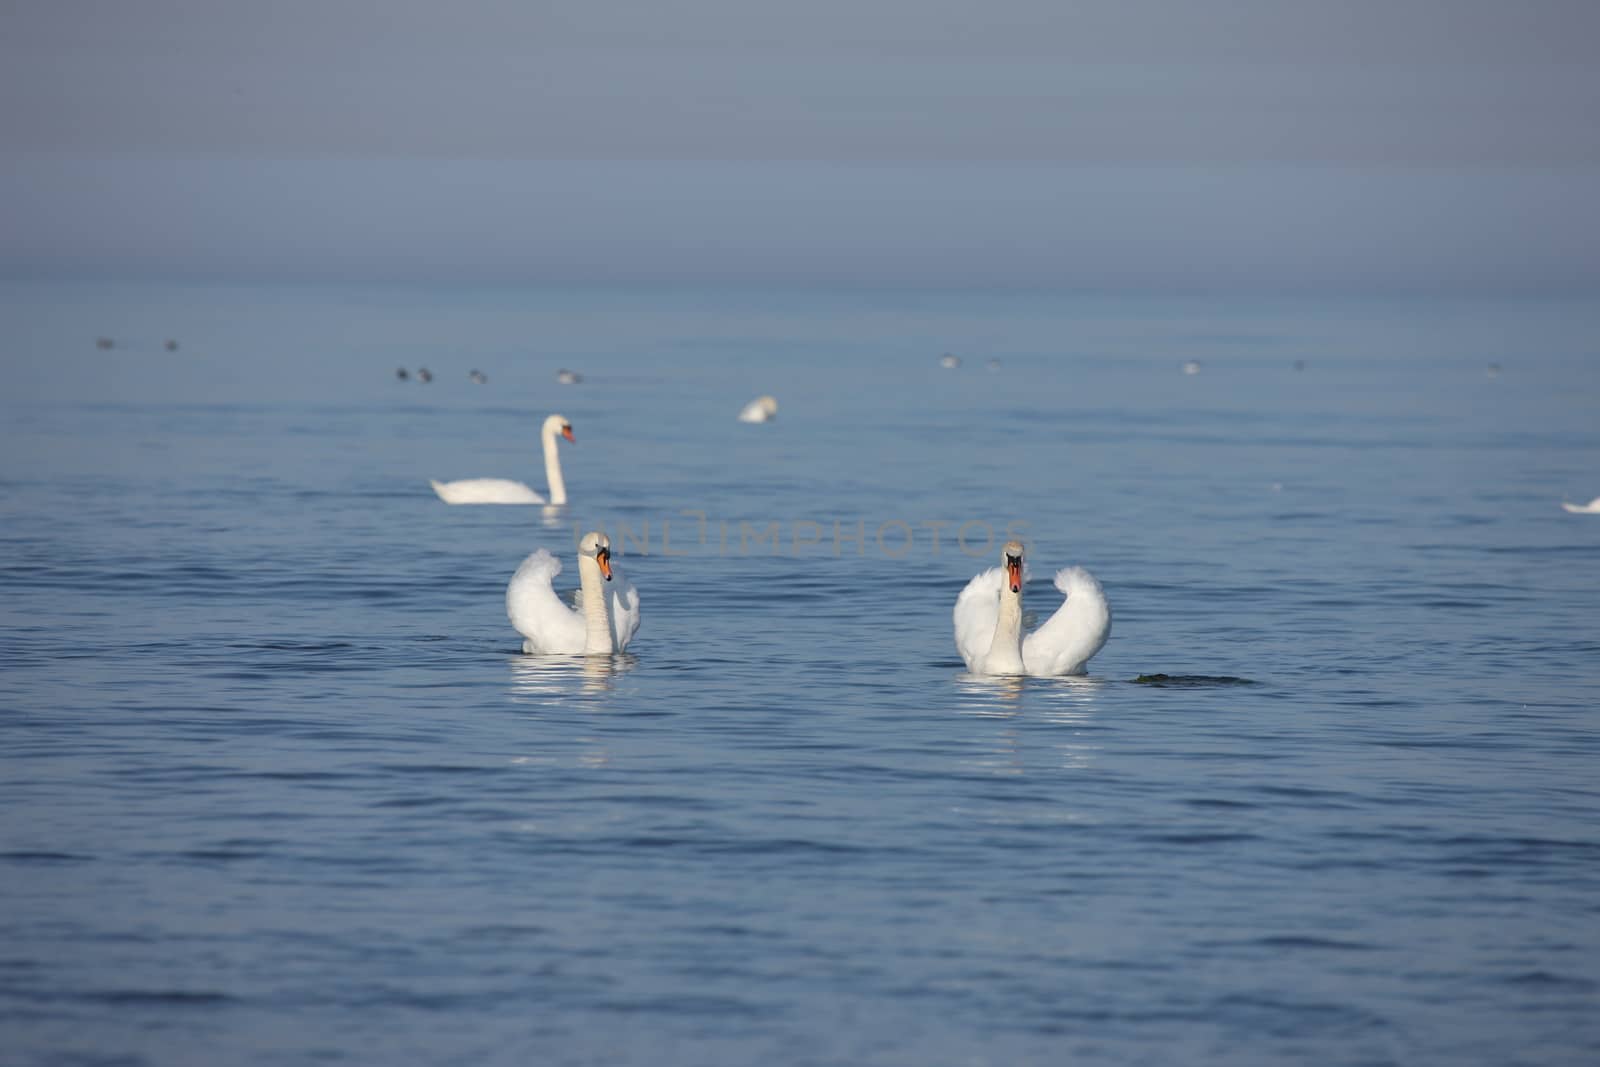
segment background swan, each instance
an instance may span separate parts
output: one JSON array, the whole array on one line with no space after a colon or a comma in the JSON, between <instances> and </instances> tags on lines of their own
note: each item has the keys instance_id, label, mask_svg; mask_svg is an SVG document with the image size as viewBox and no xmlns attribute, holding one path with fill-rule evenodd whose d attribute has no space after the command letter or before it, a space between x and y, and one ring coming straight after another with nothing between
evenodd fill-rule
<instances>
[{"instance_id":1,"label":"background swan","mask_svg":"<svg viewBox=\"0 0 1600 1067\"><path fill-rule=\"evenodd\" d=\"M1002 549L1002 566L980 573L971 580L959 596L953 612L956 644L970 672L977 674L1049 677L1084 673L1087 662L1101 649L1110 633L1111 611L1099 583L1088 571L1076 566L1057 571L1053 583L1067 598L1060 608L1031 634L1023 635L1022 592L1024 581L1023 544L1011 540Z\"/></svg>"},{"instance_id":2,"label":"background swan","mask_svg":"<svg viewBox=\"0 0 1600 1067\"><path fill-rule=\"evenodd\" d=\"M774 397L769 395L762 395L749 402L738 414L738 421L749 423L763 423L774 418L778 410L778 403Z\"/></svg>"},{"instance_id":3,"label":"background swan","mask_svg":"<svg viewBox=\"0 0 1600 1067\"><path fill-rule=\"evenodd\" d=\"M525 484L507 479L477 478L444 483L429 481L440 498L450 504L543 504L545 499ZM572 427L564 415L552 414L543 422L542 439L545 466L551 504L560 505L568 502L558 454L557 436L565 437L567 441L575 443Z\"/></svg>"},{"instance_id":4,"label":"background swan","mask_svg":"<svg viewBox=\"0 0 1600 1067\"><path fill-rule=\"evenodd\" d=\"M1571 513L1586 514L1600 514L1600 497L1597 497L1587 504L1574 504L1567 502L1562 502L1562 508Z\"/></svg>"},{"instance_id":5,"label":"background swan","mask_svg":"<svg viewBox=\"0 0 1600 1067\"><path fill-rule=\"evenodd\" d=\"M602 655L623 652L637 631L640 622L638 592L610 562L609 538L603 533L589 532L581 540L578 555L580 586L573 596L575 606L569 607L554 591L553 580L561 571L562 563L543 547L534 552L518 567L506 590L507 615L515 629L524 636L523 653Z\"/></svg>"}]
</instances>

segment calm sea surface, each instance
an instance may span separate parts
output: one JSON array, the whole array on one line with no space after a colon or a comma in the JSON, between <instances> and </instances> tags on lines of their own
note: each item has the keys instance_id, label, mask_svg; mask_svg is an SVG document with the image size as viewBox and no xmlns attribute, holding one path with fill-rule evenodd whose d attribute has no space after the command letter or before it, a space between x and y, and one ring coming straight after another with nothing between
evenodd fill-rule
<instances>
[{"instance_id":1,"label":"calm sea surface","mask_svg":"<svg viewBox=\"0 0 1600 1067\"><path fill-rule=\"evenodd\" d=\"M1222 303L962 293L790 294L737 291L320 291L5 285L0 305L0 1061L25 1064L400 1063L543 1064L1600 1063L1600 520L1557 507L1600 495L1600 313L1571 303ZM1008 523L1029 543L1028 610L1054 610L1051 571L1078 562L1103 581L1116 621L1087 678L996 683L964 676L949 616L964 581L994 563ZM612 662L525 658L503 611L505 581L536 546L571 556L575 529L611 531L644 612L633 654ZM447 507L426 480L498 474L544 487L537 426L553 410L572 420L567 509ZM749 427L732 416L758 392L780 398L778 421ZM436 381L395 380L425 363Z\"/></svg>"}]
</instances>

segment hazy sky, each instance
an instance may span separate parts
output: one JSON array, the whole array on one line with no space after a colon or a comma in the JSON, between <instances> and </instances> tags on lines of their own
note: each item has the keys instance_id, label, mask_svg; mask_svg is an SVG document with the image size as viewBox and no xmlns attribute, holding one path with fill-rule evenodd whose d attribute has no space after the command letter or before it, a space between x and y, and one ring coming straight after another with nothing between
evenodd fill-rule
<instances>
[{"instance_id":1,"label":"hazy sky","mask_svg":"<svg viewBox=\"0 0 1600 1067\"><path fill-rule=\"evenodd\" d=\"M1600 3L1558 0L1153 0L854 0L577 3L306 0L14 0L0 15L0 271L6 274L485 281L647 280L1076 286L1600 291Z\"/></svg>"}]
</instances>

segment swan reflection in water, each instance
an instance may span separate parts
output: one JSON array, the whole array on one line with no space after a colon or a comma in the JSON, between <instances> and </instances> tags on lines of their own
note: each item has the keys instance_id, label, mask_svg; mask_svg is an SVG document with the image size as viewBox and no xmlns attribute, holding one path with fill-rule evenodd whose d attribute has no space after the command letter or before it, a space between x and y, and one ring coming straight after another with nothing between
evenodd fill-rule
<instances>
[{"instance_id":1,"label":"swan reflection in water","mask_svg":"<svg viewBox=\"0 0 1600 1067\"><path fill-rule=\"evenodd\" d=\"M1097 702L1100 691L1106 683L1101 679L1079 675L1050 678L1032 678L1023 676L962 673L956 676L957 685L964 699L960 706L962 712L991 717L1009 717L1017 715L1023 695L1031 694L1028 708L1045 721L1068 723L1087 721Z\"/></svg>"},{"instance_id":2,"label":"swan reflection in water","mask_svg":"<svg viewBox=\"0 0 1600 1067\"><path fill-rule=\"evenodd\" d=\"M634 668L637 658L626 654L586 656L517 655L509 659L511 674L511 693L515 701L568 706L574 696L603 696L614 688L617 677Z\"/></svg>"},{"instance_id":3,"label":"swan reflection in water","mask_svg":"<svg viewBox=\"0 0 1600 1067\"><path fill-rule=\"evenodd\" d=\"M981 716L1007 718L1016 714L1018 704L1029 680L1022 676L990 675L964 673L957 676L958 687L964 699L960 705L961 711Z\"/></svg>"},{"instance_id":4,"label":"swan reflection in water","mask_svg":"<svg viewBox=\"0 0 1600 1067\"><path fill-rule=\"evenodd\" d=\"M1094 715L1106 682L1100 679L1078 676L1045 679L1010 676L962 674L955 678L961 698L957 708L963 714L1005 722L989 749L971 762L989 772L1022 776L1032 763L1038 770L1037 757L1054 752L1058 758L1043 766L1074 769L1087 767L1096 759L1101 745L1087 741L1083 733L1099 728ZM1027 743L1020 740L1020 723L1048 724L1049 733L1035 732Z\"/></svg>"}]
</instances>

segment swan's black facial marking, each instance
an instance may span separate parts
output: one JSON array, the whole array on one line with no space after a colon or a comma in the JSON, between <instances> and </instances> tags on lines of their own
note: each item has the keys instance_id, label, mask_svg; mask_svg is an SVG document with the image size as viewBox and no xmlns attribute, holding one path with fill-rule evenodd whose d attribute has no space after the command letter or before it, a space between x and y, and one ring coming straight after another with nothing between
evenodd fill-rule
<instances>
[{"instance_id":1,"label":"swan's black facial marking","mask_svg":"<svg viewBox=\"0 0 1600 1067\"><path fill-rule=\"evenodd\" d=\"M605 546L601 546L597 550L595 557L605 579L608 582L612 580L612 573L610 565L610 555L609 548Z\"/></svg>"},{"instance_id":2,"label":"swan's black facial marking","mask_svg":"<svg viewBox=\"0 0 1600 1067\"><path fill-rule=\"evenodd\" d=\"M560 431L562 436L571 443L575 443L575 438L571 424L563 424Z\"/></svg>"}]
</instances>

